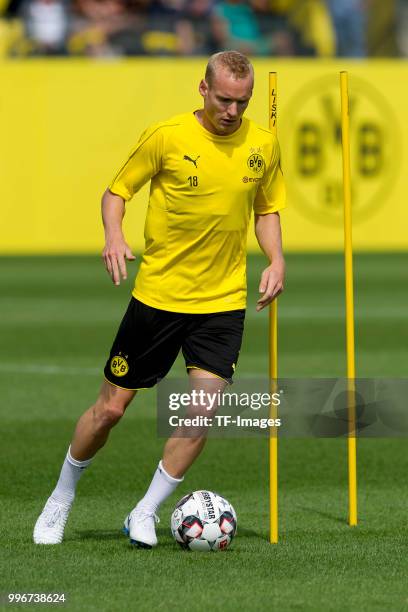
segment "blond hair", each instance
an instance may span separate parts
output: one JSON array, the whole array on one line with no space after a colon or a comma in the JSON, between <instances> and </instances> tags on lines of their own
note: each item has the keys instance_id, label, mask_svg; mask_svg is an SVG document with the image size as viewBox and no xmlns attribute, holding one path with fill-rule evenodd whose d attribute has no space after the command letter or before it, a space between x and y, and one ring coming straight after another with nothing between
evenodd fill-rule
<instances>
[{"instance_id":1,"label":"blond hair","mask_svg":"<svg viewBox=\"0 0 408 612\"><path fill-rule=\"evenodd\" d=\"M205 77L206 82L210 86L212 85L217 68L221 67L227 69L235 79L244 79L249 75L253 75L253 68L251 63L245 55L237 51L223 51L214 54L210 57L206 68Z\"/></svg>"}]
</instances>

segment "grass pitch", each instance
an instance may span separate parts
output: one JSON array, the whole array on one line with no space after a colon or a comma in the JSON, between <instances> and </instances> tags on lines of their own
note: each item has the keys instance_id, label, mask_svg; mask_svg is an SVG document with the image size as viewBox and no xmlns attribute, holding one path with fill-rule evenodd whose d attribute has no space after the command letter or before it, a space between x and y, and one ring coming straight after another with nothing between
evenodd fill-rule
<instances>
[{"instance_id":1,"label":"grass pitch","mask_svg":"<svg viewBox=\"0 0 408 612\"><path fill-rule=\"evenodd\" d=\"M153 609L226 610L408 610L407 480L408 462L406 440L362 440L358 443L359 527L352 529L347 526L347 471L346 440L281 440L279 445L280 513L280 544L268 545L267 439L211 440L175 496L160 509L159 548L150 552L132 548L120 531L124 517L143 492L159 459L163 442L156 436L154 391L140 393L81 482L62 546L36 547L31 541L34 522L57 478L76 419L94 399L100 384L103 364L129 296L130 282L116 290L110 283L97 257L2 258L0 264L2 282L0 363L2 443L1 448L1 592L65 593L69 610L149 610ZM288 257L287 288L279 303L279 369L281 376L345 376L343 261L338 255L293 255ZM408 255L359 255L355 261L357 375L406 377L408 360L407 293ZM171 538L168 519L177 496L198 488L215 489L232 501L238 513L238 535L229 551L217 554L182 552ZM267 373L267 313L255 314L256 289L265 260L254 256L249 259L249 297L245 339L236 376ZM182 361L176 363L171 374L183 375Z\"/></svg>"}]
</instances>

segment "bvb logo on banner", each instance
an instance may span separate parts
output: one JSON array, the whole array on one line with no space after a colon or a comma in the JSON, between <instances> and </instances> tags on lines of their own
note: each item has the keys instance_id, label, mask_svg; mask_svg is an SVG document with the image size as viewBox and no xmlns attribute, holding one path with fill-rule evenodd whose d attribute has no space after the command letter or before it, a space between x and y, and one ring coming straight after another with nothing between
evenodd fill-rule
<instances>
[{"instance_id":1,"label":"bvb logo on banner","mask_svg":"<svg viewBox=\"0 0 408 612\"><path fill-rule=\"evenodd\" d=\"M324 224L336 224L341 222L343 213L343 195L340 94L339 79L331 76L320 78L302 88L291 101L285 115L291 119L285 130L287 142L285 148L288 154L284 161L284 165L288 179L288 188L292 190L293 202L299 211L311 220ZM363 221L384 203L393 188L400 161L399 127L386 99L380 91L367 82L352 76L349 85L353 221Z\"/></svg>"}]
</instances>

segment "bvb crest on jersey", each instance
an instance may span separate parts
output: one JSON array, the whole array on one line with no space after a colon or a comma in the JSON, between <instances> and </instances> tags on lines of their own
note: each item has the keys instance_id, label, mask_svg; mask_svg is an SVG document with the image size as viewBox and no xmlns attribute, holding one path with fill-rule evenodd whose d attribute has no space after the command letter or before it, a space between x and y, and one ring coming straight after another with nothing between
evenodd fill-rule
<instances>
[{"instance_id":1,"label":"bvb crest on jersey","mask_svg":"<svg viewBox=\"0 0 408 612\"><path fill-rule=\"evenodd\" d=\"M249 169L250 170L254 172L258 173L262 171L264 167L264 160L263 156L259 153L254 153L252 154L251 154L247 161L247 165Z\"/></svg>"}]
</instances>

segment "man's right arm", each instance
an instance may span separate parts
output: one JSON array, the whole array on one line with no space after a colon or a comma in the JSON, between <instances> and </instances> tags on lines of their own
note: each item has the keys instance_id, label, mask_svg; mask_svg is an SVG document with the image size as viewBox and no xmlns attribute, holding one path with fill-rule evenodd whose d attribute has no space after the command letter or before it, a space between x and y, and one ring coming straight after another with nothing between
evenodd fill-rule
<instances>
[{"instance_id":1,"label":"man's right arm","mask_svg":"<svg viewBox=\"0 0 408 612\"><path fill-rule=\"evenodd\" d=\"M135 258L123 235L122 222L125 212L125 202L130 200L137 191L147 182L160 171L162 162L164 143L163 131L159 123L145 130L134 149L105 192L102 198L102 215L105 232L105 247L102 254L106 268L116 286L120 284L121 277L127 279L126 260L134 260Z\"/></svg>"},{"instance_id":2,"label":"man's right arm","mask_svg":"<svg viewBox=\"0 0 408 612\"><path fill-rule=\"evenodd\" d=\"M127 278L126 259L130 261L134 260L135 258L123 235L122 222L125 212L125 200L107 189L103 195L102 200L102 216L105 233L105 246L102 253L102 257L107 271L111 277L113 282L116 286L120 286L120 276L125 280Z\"/></svg>"}]
</instances>

